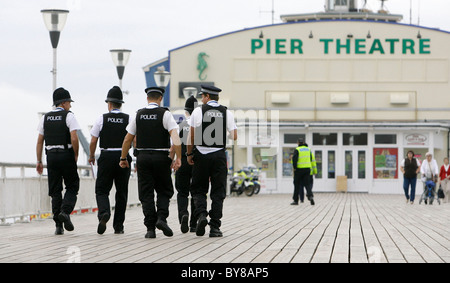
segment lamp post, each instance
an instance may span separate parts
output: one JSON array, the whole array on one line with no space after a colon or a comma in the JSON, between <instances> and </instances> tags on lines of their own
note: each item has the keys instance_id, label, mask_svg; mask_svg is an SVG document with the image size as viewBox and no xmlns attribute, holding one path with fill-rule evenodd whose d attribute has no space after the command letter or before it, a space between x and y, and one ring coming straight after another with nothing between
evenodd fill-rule
<instances>
[{"instance_id":1,"label":"lamp post","mask_svg":"<svg viewBox=\"0 0 450 283\"><path fill-rule=\"evenodd\" d=\"M60 33L64 27L66 22L67 16L69 12L68 10L47 9L45 10L41 10L42 15L43 13L44 22L50 34L51 43L53 48L53 68L51 72L53 73L53 90L57 89L56 88L57 68L56 70L57 64L57 48L59 41Z\"/></svg>"},{"instance_id":2,"label":"lamp post","mask_svg":"<svg viewBox=\"0 0 450 283\"><path fill-rule=\"evenodd\" d=\"M154 79L157 86L163 88L165 91L165 89L169 83L171 75L170 72L166 71L164 66L159 66L158 68L157 66L157 71L154 72ZM163 105L161 106L164 106L164 102Z\"/></svg>"},{"instance_id":3,"label":"lamp post","mask_svg":"<svg viewBox=\"0 0 450 283\"><path fill-rule=\"evenodd\" d=\"M191 96L192 96L196 97L198 92L197 88L195 87L186 87L184 88L183 89L183 94L185 99L187 99Z\"/></svg>"},{"instance_id":4,"label":"lamp post","mask_svg":"<svg viewBox=\"0 0 450 283\"><path fill-rule=\"evenodd\" d=\"M113 49L111 50L110 50L112 58L117 70L117 72L119 79L119 86L122 90L122 80L124 73L125 67L128 62L130 56L131 50L125 49Z\"/></svg>"}]
</instances>

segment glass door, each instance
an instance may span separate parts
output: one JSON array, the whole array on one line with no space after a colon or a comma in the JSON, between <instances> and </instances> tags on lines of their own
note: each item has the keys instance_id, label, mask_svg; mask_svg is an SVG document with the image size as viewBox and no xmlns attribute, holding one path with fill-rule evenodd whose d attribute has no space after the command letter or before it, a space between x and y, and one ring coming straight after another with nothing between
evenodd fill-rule
<instances>
[{"instance_id":1,"label":"glass door","mask_svg":"<svg viewBox=\"0 0 450 283\"><path fill-rule=\"evenodd\" d=\"M345 170L345 174L347 177L347 191L363 192L367 192L369 191L367 179L367 149L346 149L344 152L344 159L343 161Z\"/></svg>"},{"instance_id":2,"label":"glass door","mask_svg":"<svg viewBox=\"0 0 450 283\"><path fill-rule=\"evenodd\" d=\"M335 191L336 181L335 183L336 173L336 149L325 149L314 147L312 150L314 154L316 162L317 169L317 173L314 177L314 181L313 192L316 191L316 192L320 191L324 192Z\"/></svg>"}]
</instances>

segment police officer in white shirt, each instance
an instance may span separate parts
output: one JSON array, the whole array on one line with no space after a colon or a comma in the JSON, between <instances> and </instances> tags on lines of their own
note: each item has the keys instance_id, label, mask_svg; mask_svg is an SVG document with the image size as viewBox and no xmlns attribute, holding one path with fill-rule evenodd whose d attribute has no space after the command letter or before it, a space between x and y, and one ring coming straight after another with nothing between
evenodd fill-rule
<instances>
[{"instance_id":1,"label":"police officer in white shirt","mask_svg":"<svg viewBox=\"0 0 450 283\"><path fill-rule=\"evenodd\" d=\"M117 162L120 158L123 141L127 133L126 128L129 121L129 115L120 111L123 102L123 94L119 86L115 86L108 91L106 101L109 112L102 115L97 119L91 131L90 154L89 163L95 164L95 152L99 138L100 140L101 153L98 162L98 170L95 188L96 198L98 209L98 218L99 222L97 230L97 234L103 234L106 229L106 224L110 218L111 214L110 208L109 195L114 181L116 190L113 226L115 234L124 234L124 228L125 214L127 203L129 178L131 171L129 167L121 168ZM128 162L131 163L132 159L130 155L127 155Z\"/></svg>"},{"instance_id":2,"label":"police officer in white shirt","mask_svg":"<svg viewBox=\"0 0 450 283\"><path fill-rule=\"evenodd\" d=\"M190 221L189 218L189 214L188 209L189 203L190 187L191 183L193 166L188 163L186 154L187 142L190 126L190 116L195 108L197 107L198 101L194 96L190 96L185 103L185 117L186 119L179 124L179 134L181 141L181 159L182 163L180 168L175 172L175 187L177 191L177 198L178 216L182 233L187 233L188 231L195 232L196 230L197 219L195 217L195 205L191 193L191 198L190 202L191 206Z\"/></svg>"},{"instance_id":3,"label":"police officer in white shirt","mask_svg":"<svg viewBox=\"0 0 450 283\"><path fill-rule=\"evenodd\" d=\"M122 147L122 152L120 160L120 165L122 168L129 167L127 156L131 144L136 136L138 185L138 192L144 215L144 224L147 228L147 232L144 238L156 238L155 227L162 231L165 236L172 236L173 232L167 223L167 218L169 214L169 202L174 193L171 175L171 166L176 171L181 165L181 152L180 139L178 133L178 126L172 115L168 109L160 106L164 93L164 89L154 87L146 88L148 107L138 110L135 119L131 119L129 124L126 129L128 133L125 137ZM171 146L170 138L171 139L175 150L176 158L172 165L172 160L169 156L169 150ZM156 208L155 205L155 191L156 193Z\"/></svg>"},{"instance_id":4,"label":"police officer in white shirt","mask_svg":"<svg viewBox=\"0 0 450 283\"><path fill-rule=\"evenodd\" d=\"M51 199L53 218L56 225L55 235L60 235L64 234L63 224L67 232L75 229L70 219L70 215L75 206L79 189L79 178L77 170L77 163L79 147L79 143L77 133L80 127L73 113L69 111L72 100L69 92L63 88L58 88L53 93L53 101L56 109L45 114L41 119L38 126L39 133L36 148L37 163L36 169L39 174L43 174L42 152L45 144L45 150L47 157L47 164L49 195ZM63 186L63 179L66 186L64 197L62 196Z\"/></svg>"},{"instance_id":5,"label":"police officer in white shirt","mask_svg":"<svg viewBox=\"0 0 450 283\"><path fill-rule=\"evenodd\" d=\"M195 215L198 219L196 230L196 236L203 236L205 233L205 228L208 222L206 217L209 215L210 237L221 237L222 233L220 229L223 206L223 202L226 196L227 162L225 151L227 137L233 140L237 140L237 128L235 123L233 114L224 106L218 104L220 89L209 85L201 85L201 92L203 105L195 109L191 115L190 142L187 149L188 162L193 165L193 174L191 186L191 192L193 196L195 204ZM209 214L207 210L207 195L209 187L209 181L211 181L211 190L210 195L212 203Z\"/></svg>"}]
</instances>

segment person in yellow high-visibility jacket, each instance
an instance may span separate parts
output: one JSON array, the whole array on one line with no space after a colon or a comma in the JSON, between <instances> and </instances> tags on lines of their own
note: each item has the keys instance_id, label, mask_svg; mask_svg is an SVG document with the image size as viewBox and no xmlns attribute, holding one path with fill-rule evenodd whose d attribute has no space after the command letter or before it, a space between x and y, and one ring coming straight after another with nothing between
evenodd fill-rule
<instances>
[{"instance_id":1,"label":"person in yellow high-visibility jacket","mask_svg":"<svg viewBox=\"0 0 450 283\"><path fill-rule=\"evenodd\" d=\"M298 205L299 197L302 204L304 200L304 187L306 190L307 199L311 202L311 206L315 204L313 197L311 184L310 179L312 173L314 175L315 160L310 148L305 144L304 139L300 138L298 141L298 146L293 154L292 161L294 172L294 188L293 201L290 205ZM313 159L314 161L314 167L313 165ZM317 173L317 167L315 170Z\"/></svg>"}]
</instances>

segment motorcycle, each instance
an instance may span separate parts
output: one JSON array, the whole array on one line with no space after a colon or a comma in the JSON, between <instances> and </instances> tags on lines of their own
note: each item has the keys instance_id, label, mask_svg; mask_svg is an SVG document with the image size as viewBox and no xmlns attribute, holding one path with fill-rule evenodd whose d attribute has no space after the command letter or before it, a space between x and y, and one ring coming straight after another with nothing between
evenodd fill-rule
<instances>
[{"instance_id":1,"label":"motorcycle","mask_svg":"<svg viewBox=\"0 0 450 283\"><path fill-rule=\"evenodd\" d=\"M254 184L254 193L255 195L259 193L261 187L259 179L259 174L260 170L256 168L250 168L251 176L251 180Z\"/></svg>"},{"instance_id":2,"label":"motorcycle","mask_svg":"<svg viewBox=\"0 0 450 283\"><path fill-rule=\"evenodd\" d=\"M235 194L240 195L243 193L248 196L252 196L254 194L255 186L249 171L244 170L240 170L233 175L230 180L231 181L230 186L230 193L237 193Z\"/></svg>"}]
</instances>

